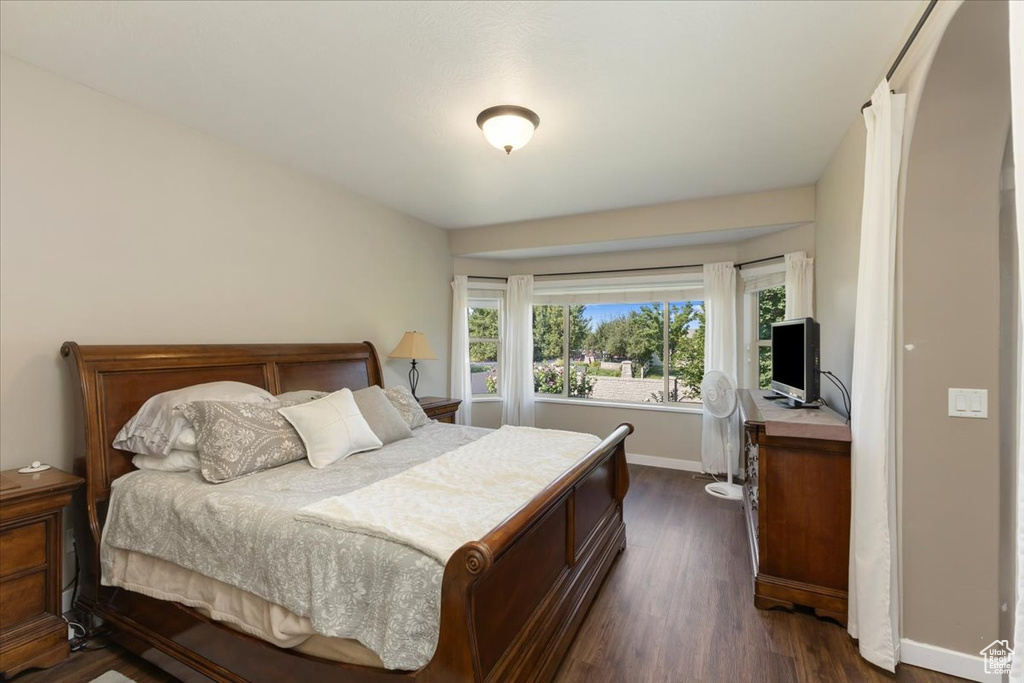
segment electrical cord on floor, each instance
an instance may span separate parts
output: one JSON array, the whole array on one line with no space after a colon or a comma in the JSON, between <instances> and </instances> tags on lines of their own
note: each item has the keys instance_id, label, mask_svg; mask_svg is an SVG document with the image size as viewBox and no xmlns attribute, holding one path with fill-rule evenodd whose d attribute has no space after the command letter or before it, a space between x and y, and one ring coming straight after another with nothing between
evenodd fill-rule
<instances>
[{"instance_id":1,"label":"electrical cord on floor","mask_svg":"<svg viewBox=\"0 0 1024 683\"><path fill-rule=\"evenodd\" d=\"M849 424L852 415L851 410L851 404L852 400L849 392L842 380L834 373L823 369L820 373L832 382L839 390L842 398L846 413L846 420Z\"/></svg>"}]
</instances>

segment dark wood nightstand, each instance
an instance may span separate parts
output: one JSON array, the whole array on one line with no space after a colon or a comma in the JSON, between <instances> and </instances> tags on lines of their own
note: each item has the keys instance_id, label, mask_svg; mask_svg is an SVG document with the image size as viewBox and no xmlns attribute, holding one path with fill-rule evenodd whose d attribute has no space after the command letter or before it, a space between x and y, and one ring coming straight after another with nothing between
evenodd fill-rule
<instances>
[{"instance_id":1,"label":"dark wood nightstand","mask_svg":"<svg viewBox=\"0 0 1024 683\"><path fill-rule=\"evenodd\" d=\"M421 407L427 415L429 417L443 423L455 424L455 415L462 401L459 399L427 396L418 399Z\"/></svg>"},{"instance_id":2,"label":"dark wood nightstand","mask_svg":"<svg viewBox=\"0 0 1024 683\"><path fill-rule=\"evenodd\" d=\"M0 648L1 676L9 677L27 668L55 666L68 656L68 628L62 617L62 564L63 508L71 502L72 493L84 480L52 468L35 474L22 474L13 469L0 472Z\"/></svg>"}]
</instances>

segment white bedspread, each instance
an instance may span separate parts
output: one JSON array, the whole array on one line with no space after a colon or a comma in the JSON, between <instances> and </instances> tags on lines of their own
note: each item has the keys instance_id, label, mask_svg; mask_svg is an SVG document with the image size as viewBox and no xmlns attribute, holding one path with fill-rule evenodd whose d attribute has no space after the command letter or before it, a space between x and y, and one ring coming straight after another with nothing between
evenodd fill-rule
<instances>
[{"instance_id":1,"label":"white bedspread","mask_svg":"<svg viewBox=\"0 0 1024 683\"><path fill-rule=\"evenodd\" d=\"M294 518L404 544L445 563L458 548L467 542L480 539L590 452L601 441L595 435L522 427L504 426L499 430L434 459L349 493L324 499L299 510Z\"/></svg>"}]
</instances>

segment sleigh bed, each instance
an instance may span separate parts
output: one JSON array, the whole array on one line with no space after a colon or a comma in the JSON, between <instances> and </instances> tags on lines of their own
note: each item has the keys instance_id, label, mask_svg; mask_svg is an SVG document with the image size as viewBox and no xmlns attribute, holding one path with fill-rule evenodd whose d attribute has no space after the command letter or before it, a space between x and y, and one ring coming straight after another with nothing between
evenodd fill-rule
<instances>
[{"instance_id":1,"label":"sleigh bed","mask_svg":"<svg viewBox=\"0 0 1024 683\"><path fill-rule=\"evenodd\" d=\"M480 540L466 543L444 564L440 603L440 627L436 650L427 665L409 672L327 660L276 646L223 625L184 605L100 584L100 541L114 480L133 470L130 454L111 448L112 437L149 397L165 391L208 382L232 380L259 386L274 394L303 389L330 391L383 385L380 361L371 343L329 344L132 346L84 346L69 341L60 348L73 376L77 409L75 470L88 481L76 501L76 541L81 560L79 606L108 622L117 641L184 681L551 681L613 561L626 544L622 506L628 483L624 443L633 426L621 424L585 457Z\"/></svg>"}]
</instances>

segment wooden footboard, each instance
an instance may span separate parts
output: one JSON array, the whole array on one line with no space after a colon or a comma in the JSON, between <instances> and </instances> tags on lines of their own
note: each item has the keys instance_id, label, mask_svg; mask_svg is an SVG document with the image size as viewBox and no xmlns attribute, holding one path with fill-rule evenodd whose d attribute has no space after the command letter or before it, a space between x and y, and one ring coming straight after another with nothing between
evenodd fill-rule
<instances>
[{"instance_id":1,"label":"wooden footboard","mask_svg":"<svg viewBox=\"0 0 1024 683\"><path fill-rule=\"evenodd\" d=\"M116 640L182 680L242 683L246 681L423 681L427 683L461 681L551 681L614 559L625 546L623 500L629 485L624 443L633 425L621 424L586 457L483 538L460 547L446 565L442 585L439 644L431 661L419 671L399 672L331 662L276 647L211 621L191 608L99 584L99 544L112 480L131 469L130 458L109 446L114 434L150 395L206 381L233 379L259 385L274 393L300 388L333 390L383 384L376 351L368 344L187 346L80 346L69 341L61 349L77 382L78 418L76 469L88 482L76 500L76 540L81 559L80 605L114 626Z\"/></svg>"},{"instance_id":2,"label":"wooden footboard","mask_svg":"<svg viewBox=\"0 0 1024 683\"><path fill-rule=\"evenodd\" d=\"M544 681L552 679L616 554L626 546L622 502L629 485L623 440L633 431L632 425L620 424L592 453L482 540L465 544L446 564L442 593L440 640L434 658L416 677L423 681Z\"/></svg>"}]
</instances>

